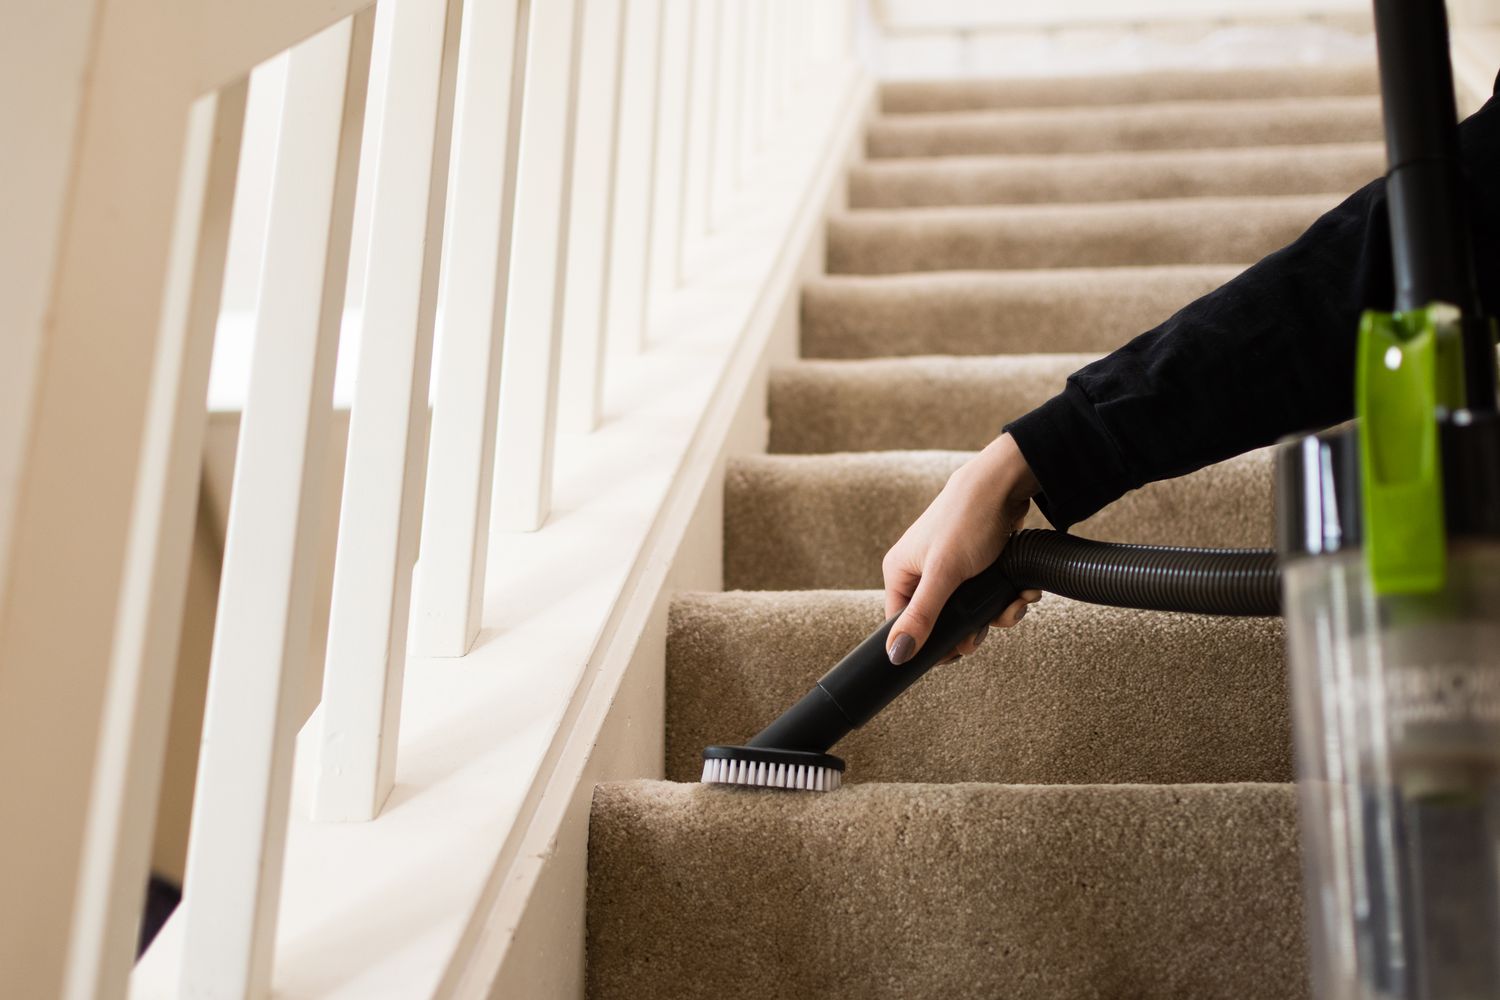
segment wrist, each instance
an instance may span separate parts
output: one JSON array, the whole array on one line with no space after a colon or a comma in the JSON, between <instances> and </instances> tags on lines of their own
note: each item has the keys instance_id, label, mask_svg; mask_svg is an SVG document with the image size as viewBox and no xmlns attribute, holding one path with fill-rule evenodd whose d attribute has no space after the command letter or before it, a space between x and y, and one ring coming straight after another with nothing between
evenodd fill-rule
<instances>
[{"instance_id":1,"label":"wrist","mask_svg":"<svg viewBox=\"0 0 1500 1000\"><path fill-rule=\"evenodd\" d=\"M1009 433L1003 433L988 445L981 454L981 460L987 469L987 477L994 488L1013 499L1030 499L1040 492L1040 485L1016 442Z\"/></svg>"}]
</instances>

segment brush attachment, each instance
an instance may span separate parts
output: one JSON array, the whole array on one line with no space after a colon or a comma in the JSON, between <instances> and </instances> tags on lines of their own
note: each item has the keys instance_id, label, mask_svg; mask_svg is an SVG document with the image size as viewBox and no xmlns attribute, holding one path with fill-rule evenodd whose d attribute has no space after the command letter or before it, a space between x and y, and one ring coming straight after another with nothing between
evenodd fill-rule
<instances>
[{"instance_id":1,"label":"brush attachment","mask_svg":"<svg viewBox=\"0 0 1500 1000\"><path fill-rule=\"evenodd\" d=\"M719 745L705 749L702 782L813 791L833 791L841 786L845 762L834 755L761 747Z\"/></svg>"}]
</instances>

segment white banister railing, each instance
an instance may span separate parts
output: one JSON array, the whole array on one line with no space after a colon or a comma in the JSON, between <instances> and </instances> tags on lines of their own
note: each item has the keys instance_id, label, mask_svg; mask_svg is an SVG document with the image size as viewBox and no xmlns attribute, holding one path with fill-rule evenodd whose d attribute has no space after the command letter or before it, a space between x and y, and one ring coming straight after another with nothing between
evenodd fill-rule
<instances>
[{"instance_id":1,"label":"white banister railing","mask_svg":"<svg viewBox=\"0 0 1500 1000\"><path fill-rule=\"evenodd\" d=\"M462 8L461 0L389 0L377 7L370 112L360 179L368 189L367 248L360 307L361 339L355 395L351 410L323 684L322 735L313 815L320 820L366 820L375 817L392 788L413 576L422 521L428 430L428 402Z\"/></svg>"},{"instance_id":2,"label":"white banister railing","mask_svg":"<svg viewBox=\"0 0 1500 1000\"><path fill-rule=\"evenodd\" d=\"M191 111L171 249L163 296L161 333L154 365L146 431L119 611L120 622L104 702L91 811L97 819L88 828L80 862L77 929L62 996L81 999L109 995L125 977L139 915L139 889L146 879L152 813L138 805L157 801L163 764L169 692L186 586L196 492L205 430L205 404L249 86L242 80L195 102Z\"/></svg>"},{"instance_id":3,"label":"white banister railing","mask_svg":"<svg viewBox=\"0 0 1500 1000\"><path fill-rule=\"evenodd\" d=\"M677 286L680 275L682 227L688 146L688 120L691 101L694 25L699 6L691 0L661 0L661 37L654 180L650 233L646 314L648 320Z\"/></svg>"},{"instance_id":4,"label":"white banister railing","mask_svg":"<svg viewBox=\"0 0 1500 1000\"><path fill-rule=\"evenodd\" d=\"M630 0L626 7L622 36L623 47L619 107L619 134L615 172L615 194L610 246L606 331L607 350L623 357L639 353L645 346L651 230L654 212L656 152L659 121L663 0Z\"/></svg>"},{"instance_id":5,"label":"white banister railing","mask_svg":"<svg viewBox=\"0 0 1500 1000\"><path fill-rule=\"evenodd\" d=\"M269 997L289 935L326 945L330 922L308 917L309 852L335 868L393 836L423 869L424 838L399 831L415 812L446 834L492 793L522 823L567 726L581 724L571 699L600 657L596 636L632 649L646 626L621 634L616 602L657 600L632 580L666 571L650 549L662 511L686 518L671 484L706 412L725 365L759 366L740 346L751 326L786 314L746 296L789 285L807 233L824 204L795 185L833 177L859 92L847 0L218 0L184 16L180 0L57 0L36 58L80 65L82 85L56 102L78 112L77 135L34 145L41 165L67 158L67 183L41 186L42 169L21 171L49 203L27 217L28 235L58 254L45 288L14 309L27 351L7 380L23 410L0 459L0 751L17 778L3 823L18 833L0 893L0 995L23 997ZM214 340L237 322L254 330L242 398L181 909L134 975L130 971L161 774L194 531ZM507 873L477 866L459 892L445 869L443 948L421 956L421 995L464 995L504 933L487 922ZM494 771L494 745L472 749L496 704L475 693L529 674L556 702L510 727L533 741L506 791L456 796L433 773ZM539 664L531 617L588 612L562 666ZM341 496L326 497L328 455L338 454L339 357L354 367ZM431 720L462 715L473 697L481 717L411 778L400 763L446 736ZM316 610L329 500L340 500L325 649ZM581 507L614 490L625 531L576 528ZM248 321L221 301L233 241L233 287L255 288ZM493 865L515 862L508 831L475 830ZM638 482L620 471L622 442L655 465ZM552 588L550 606L526 605L531 577ZM356 913L364 896L351 892L337 912ZM321 664L315 716L302 725ZM366 980L345 995L380 993Z\"/></svg>"},{"instance_id":6,"label":"white banister railing","mask_svg":"<svg viewBox=\"0 0 1500 1000\"><path fill-rule=\"evenodd\" d=\"M497 526L517 531L540 528L550 512L562 325L562 291L567 265L569 211L566 193L572 172L580 27L579 0L530 0L528 54L523 88L514 236L500 383L494 516Z\"/></svg>"},{"instance_id":7,"label":"white banister railing","mask_svg":"<svg viewBox=\"0 0 1500 1000\"><path fill-rule=\"evenodd\" d=\"M441 402L432 415L424 519L414 593L410 649L416 655L455 657L467 654L479 631L489 535L504 312L508 296L523 85L526 63L525 0L470 0L465 7L454 121L449 220L444 236L440 317L442 352L438 358L434 394Z\"/></svg>"},{"instance_id":8,"label":"white banister railing","mask_svg":"<svg viewBox=\"0 0 1500 1000\"><path fill-rule=\"evenodd\" d=\"M260 278L254 352L234 477L185 881L181 993L186 996L261 996L268 992L280 890L300 686L308 668L318 494L331 414L334 369L344 302L356 180L375 12L365 11L294 47L285 57L285 79Z\"/></svg>"},{"instance_id":9,"label":"white banister railing","mask_svg":"<svg viewBox=\"0 0 1500 1000\"><path fill-rule=\"evenodd\" d=\"M563 310L563 347L558 426L561 430L590 433L598 426L603 402L606 345L607 293L612 263L615 188L621 94L624 0L597 0L584 3L573 166L570 188L568 259Z\"/></svg>"}]
</instances>

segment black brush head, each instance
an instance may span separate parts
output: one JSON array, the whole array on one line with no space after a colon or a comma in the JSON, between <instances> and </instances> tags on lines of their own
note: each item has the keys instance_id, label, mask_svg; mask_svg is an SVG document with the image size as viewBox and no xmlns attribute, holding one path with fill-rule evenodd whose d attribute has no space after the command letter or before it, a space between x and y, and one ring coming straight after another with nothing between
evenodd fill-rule
<instances>
[{"instance_id":1,"label":"black brush head","mask_svg":"<svg viewBox=\"0 0 1500 1000\"><path fill-rule=\"evenodd\" d=\"M705 749L702 782L813 791L832 791L841 786L845 763L841 758L829 754L761 747L715 745Z\"/></svg>"}]
</instances>

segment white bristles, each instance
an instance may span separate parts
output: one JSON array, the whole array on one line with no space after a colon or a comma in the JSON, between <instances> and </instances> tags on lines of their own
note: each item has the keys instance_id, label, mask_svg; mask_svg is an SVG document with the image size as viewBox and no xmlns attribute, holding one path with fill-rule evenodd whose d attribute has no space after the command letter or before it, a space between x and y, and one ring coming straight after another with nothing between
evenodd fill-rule
<instances>
[{"instance_id":1,"label":"white bristles","mask_svg":"<svg viewBox=\"0 0 1500 1000\"><path fill-rule=\"evenodd\" d=\"M774 763L715 758L704 761L701 782L826 792L836 790L842 786L842 772L814 765Z\"/></svg>"}]
</instances>

